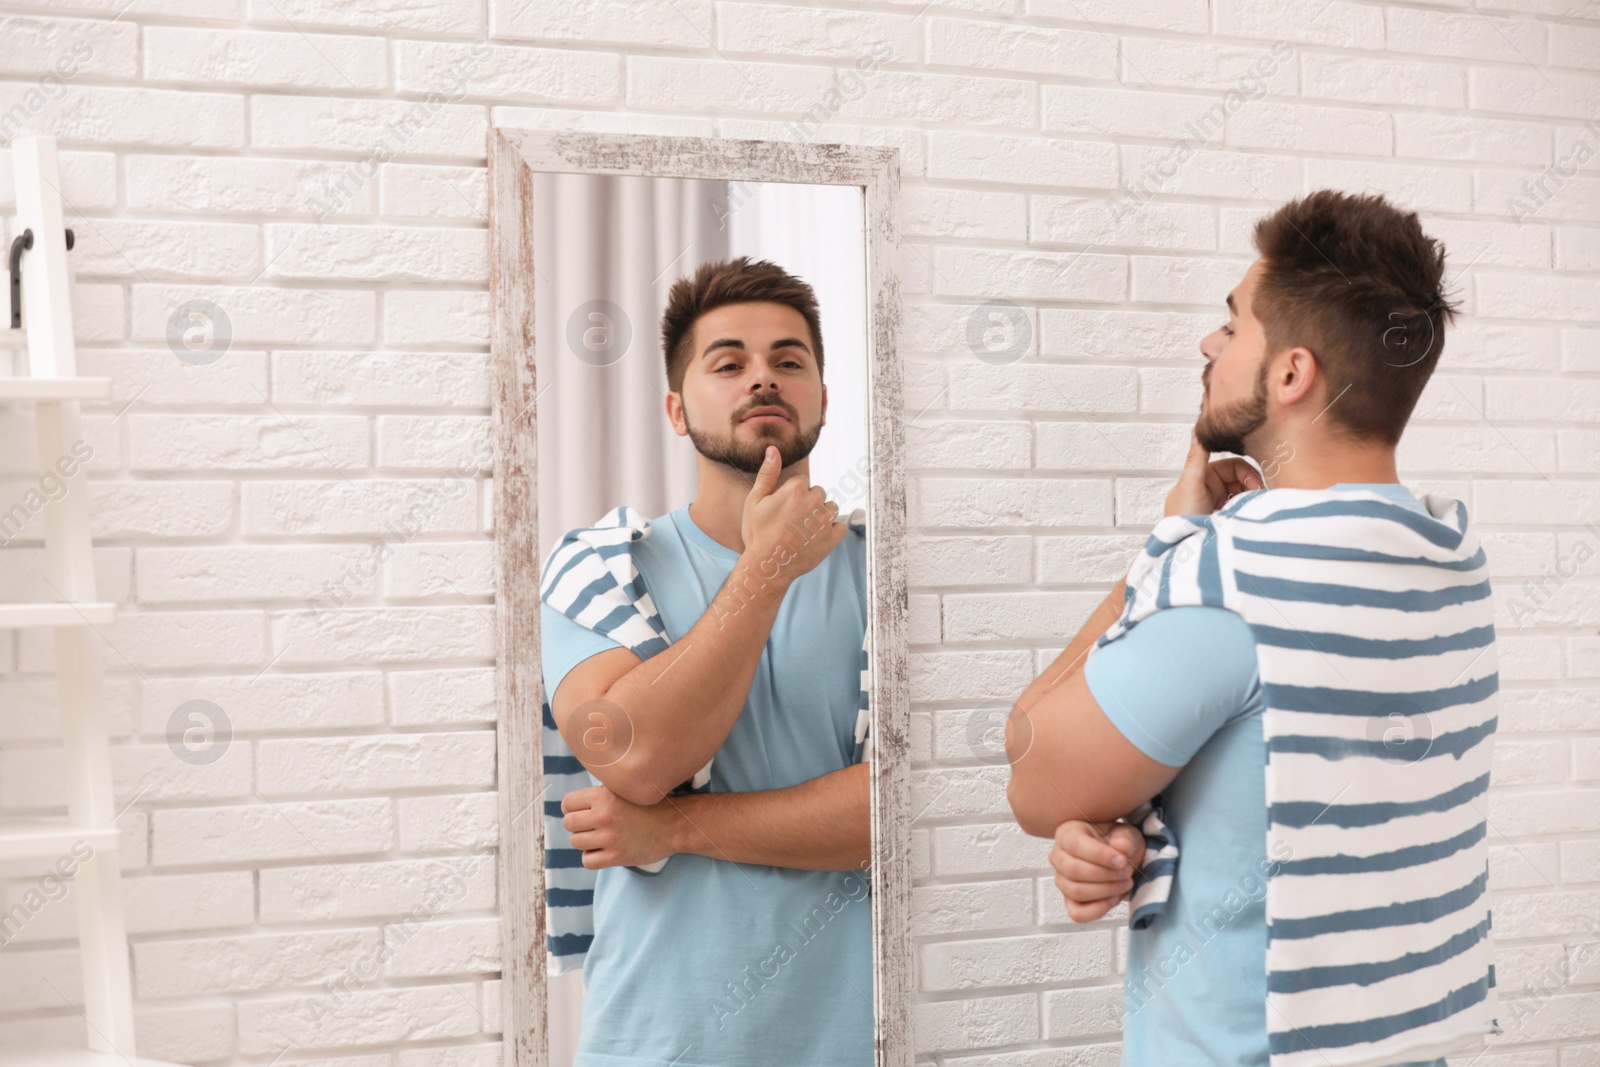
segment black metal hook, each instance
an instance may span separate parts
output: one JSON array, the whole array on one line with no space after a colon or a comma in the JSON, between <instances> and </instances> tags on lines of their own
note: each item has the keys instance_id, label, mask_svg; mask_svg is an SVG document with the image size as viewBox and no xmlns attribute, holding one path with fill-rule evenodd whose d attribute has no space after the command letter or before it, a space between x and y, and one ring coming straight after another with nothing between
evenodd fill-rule
<instances>
[{"instance_id":1,"label":"black metal hook","mask_svg":"<svg viewBox=\"0 0 1600 1067\"><path fill-rule=\"evenodd\" d=\"M20 262L23 251L31 249L33 245L33 233L31 229L26 230L12 242L9 254L11 329L21 329L21 285ZM65 229L65 244L69 251L74 247L75 237L72 229Z\"/></svg>"}]
</instances>

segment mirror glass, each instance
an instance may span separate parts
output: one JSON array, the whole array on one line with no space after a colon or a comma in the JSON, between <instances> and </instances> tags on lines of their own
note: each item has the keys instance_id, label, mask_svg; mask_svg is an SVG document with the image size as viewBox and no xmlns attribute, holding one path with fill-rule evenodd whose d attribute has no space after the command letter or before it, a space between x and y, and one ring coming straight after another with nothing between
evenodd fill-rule
<instances>
[{"instance_id":1,"label":"mirror glass","mask_svg":"<svg viewBox=\"0 0 1600 1067\"><path fill-rule=\"evenodd\" d=\"M862 187L535 172L533 189L544 774L546 904L551 1065L872 1064L874 1048L868 708L869 332ZM782 456L765 476L760 468L769 444Z\"/></svg>"}]
</instances>

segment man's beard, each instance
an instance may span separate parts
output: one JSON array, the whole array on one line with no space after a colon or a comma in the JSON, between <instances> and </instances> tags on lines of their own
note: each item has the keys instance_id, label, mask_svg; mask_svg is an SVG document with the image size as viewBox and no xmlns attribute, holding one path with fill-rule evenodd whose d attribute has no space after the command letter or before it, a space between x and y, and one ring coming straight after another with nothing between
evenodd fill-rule
<instances>
[{"instance_id":1,"label":"man's beard","mask_svg":"<svg viewBox=\"0 0 1600 1067\"><path fill-rule=\"evenodd\" d=\"M822 423L808 431L801 430L792 440L786 441L780 437L786 427L779 424L757 424L761 432L755 441L737 437L737 425L722 437L714 436L690 424L685 410L684 417L688 435L698 452L708 459L752 475L758 473L765 460L767 447L775 445L779 448L781 467L785 468L807 457L814 448L820 436ZM744 411L763 406L782 407L791 420L789 426L799 426L798 414L791 406L772 397L757 397Z\"/></svg>"},{"instance_id":2,"label":"man's beard","mask_svg":"<svg viewBox=\"0 0 1600 1067\"><path fill-rule=\"evenodd\" d=\"M1267 417L1267 363L1263 361L1252 396L1220 411L1213 406L1203 409L1195 425L1195 432L1200 444L1210 452L1222 452L1246 455L1245 438L1263 425Z\"/></svg>"}]
</instances>

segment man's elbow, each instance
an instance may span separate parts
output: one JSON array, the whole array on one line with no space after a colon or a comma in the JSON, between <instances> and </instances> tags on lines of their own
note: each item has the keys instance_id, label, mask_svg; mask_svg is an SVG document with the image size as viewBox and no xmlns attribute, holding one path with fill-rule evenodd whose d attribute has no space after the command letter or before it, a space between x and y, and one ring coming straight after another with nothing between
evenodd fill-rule
<instances>
[{"instance_id":1,"label":"man's elbow","mask_svg":"<svg viewBox=\"0 0 1600 1067\"><path fill-rule=\"evenodd\" d=\"M1030 788L1030 784L1014 767L1012 776L1007 788L1007 798L1018 826L1029 835L1045 838L1053 838L1060 821L1054 813L1045 811L1035 800L1036 792Z\"/></svg>"}]
</instances>

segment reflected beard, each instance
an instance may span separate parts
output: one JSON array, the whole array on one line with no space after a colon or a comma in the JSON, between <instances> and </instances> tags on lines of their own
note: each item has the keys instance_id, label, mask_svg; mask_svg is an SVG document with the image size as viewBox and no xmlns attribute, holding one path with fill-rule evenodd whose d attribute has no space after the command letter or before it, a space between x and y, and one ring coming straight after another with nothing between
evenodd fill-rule
<instances>
[{"instance_id":1,"label":"reflected beard","mask_svg":"<svg viewBox=\"0 0 1600 1067\"><path fill-rule=\"evenodd\" d=\"M685 416L686 431L697 451L708 459L751 475L758 473L765 459L766 449L775 444L779 449L782 468L786 468L809 455L819 440L822 423L808 431L800 431L789 440L780 439L786 426L778 424L756 424L764 440L751 441L738 438L733 430L723 436L714 436L696 428Z\"/></svg>"},{"instance_id":2,"label":"reflected beard","mask_svg":"<svg viewBox=\"0 0 1600 1067\"><path fill-rule=\"evenodd\" d=\"M1203 409L1195 425L1195 433L1202 446L1211 452L1224 452L1247 456L1245 438L1265 424L1267 414L1266 364L1264 360L1258 375L1253 395L1219 411L1214 407Z\"/></svg>"}]
</instances>

